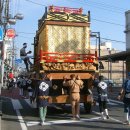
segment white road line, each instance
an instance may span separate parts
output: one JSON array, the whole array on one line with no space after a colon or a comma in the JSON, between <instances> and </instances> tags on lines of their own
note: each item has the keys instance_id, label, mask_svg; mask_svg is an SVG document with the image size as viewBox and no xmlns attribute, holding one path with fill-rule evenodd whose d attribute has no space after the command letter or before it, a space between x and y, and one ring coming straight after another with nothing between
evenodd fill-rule
<instances>
[{"instance_id":1,"label":"white road line","mask_svg":"<svg viewBox=\"0 0 130 130\"><path fill-rule=\"evenodd\" d=\"M19 110L16 110L16 113L18 117L22 130L27 130L27 127L24 121L22 116L21 115L21 114Z\"/></svg>"},{"instance_id":2,"label":"white road line","mask_svg":"<svg viewBox=\"0 0 130 130\"><path fill-rule=\"evenodd\" d=\"M100 119L102 117L92 117L94 118L86 119L81 119L81 121L92 121Z\"/></svg>"},{"instance_id":3,"label":"white road line","mask_svg":"<svg viewBox=\"0 0 130 130\"><path fill-rule=\"evenodd\" d=\"M31 104L30 101L30 99L24 99L27 104L32 108L36 108L36 104L35 103Z\"/></svg>"},{"instance_id":4,"label":"white road line","mask_svg":"<svg viewBox=\"0 0 130 130\"><path fill-rule=\"evenodd\" d=\"M39 125L41 123L38 121L28 121L30 122L26 122L27 127L28 126L32 126Z\"/></svg>"},{"instance_id":5,"label":"white road line","mask_svg":"<svg viewBox=\"0 0 130 130\"><path fill-rule=\"evenodd\" d=\"M11 99L11 101L13 105L14 110L23 109L23 108L19 101L15 99Z\"/></svg>"},{"instance_id":6,"label":"white road line","mask_svg":"<svg viewBox=\"0 0 130 130\"><path fill-rule=\"evenodd\" d=\"M125 104L123 102L115 100L109 99L111 101L115 103L121 104Z\"/></svg>"},{"instance_id":7,"label":"white road line","mask_svg":"<svg viewBox=\"0 0 130 130\"><path fill-rule=\"evenodd\" d=\"M107 103L107 104L115 106L120 105L115 103L110 102ZM96 103L97 107L99 104L97 101Z\"/></svg>"},{"instance_id":8,"label":"white road line","mask_svg":"<svg viewBox=\"0 0 130 130\"><path fill-rule=\"evenodd\" d=\"M119 105L117 104L112 102L108 102L109 105L113 105L114 106Z\"/></svg>"},{"instance_id":9,"label":"white road line","mask_svg":"<svg viewBox=\"0 0 130 130\"><path fill-rule=\"evenodd\" d=\"M24 122L23 117L22 117L20 112L19 109L23 109L22 105L21 104L18 100L12 99L11 100L11 101L13 105L14 110L16 110L16 113L21 126L22 130L27 130L26 124Z\"/></svg>"},{"instance_id":10,"label":"white road line","mask_svg":"<svg viewBox=\"0 0 130 130\"><path fill-rule=\"evenodd\" d=\"M112 117L110 117L110 119L117 122L121 123L123 122L119 120ZM96 115L101 115L99 112L93 111L93 113L98 114Z\"/></svg>"},{"instance_id":11,"label":"white road line","mask_svg":"<svg viewBox=\"0 0 130 130\"><path fill-rule=\"evenodd\" d=\"M109 99L110 102L110 105L115 105L113 103L117 103L117 106L118 104L124 104L123 102L120 101L114 100L113 99ZM97 99L97 97L95 95L94 98L96 98ZM112 102L113 102L113 103Z\"/></svg>"},{"instance_id":12,"label":"white road line","mask_svg":"<svg viewBox=\"0 0 130 130\"><path fill-rule=\"evenodd\" d=\"M74 120L59 120L49 121L45 122L44 126L45 125L51 125L60 124L64 124L68 123L68 124L72 123L81 122L88 121L92 121L100 119L102 117L95 117L93 118L88 119ZM29 126L39 125L41 123L37 121L38 122L34 121L29 121L31 122L27 122L26 125Z\"/></svg>"},{"instance_id":13,"label":"white road line","mask_svg":"<svg viewBox=\"0 0 130 130\"><path fill-rule=\"evenodd\" d=\"M121 123L123 122L114 118L110 117L110 119L120 123Z\"/></svg>"}]
</instances>

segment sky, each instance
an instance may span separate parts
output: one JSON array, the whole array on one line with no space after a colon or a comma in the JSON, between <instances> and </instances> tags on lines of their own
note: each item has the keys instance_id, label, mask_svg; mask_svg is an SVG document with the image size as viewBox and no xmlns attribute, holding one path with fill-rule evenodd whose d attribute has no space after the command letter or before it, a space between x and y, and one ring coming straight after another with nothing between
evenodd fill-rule
<instances>
[{"instance_id":1,"label":"sky","mask_svg":"<svg viewBox=\"0 0 130 130\"><path fill-rule=\"evenodd\" d=\"M32 50L34 46L30 44L34 43L34 37L38 28L38 19L40 19L43 15L45 10L45 6L50 6L50 5L66 7L78 8L82 7L83 9L83 14L87 14L89 10L91 14L91 31L94 32L100 32L101 38L101 42L109 41L112 42L112 47L118 50L124 50L126 49L125 40L125 32L124 34L125 28L125 12L129 10L130 6L130 1L128 0L12 0L10 7L10 11L14 16L16 12L17 13L21 13L25 16L23 20L18 20L15 26L11 26L14 27L18 36L15 39L15 46L17 46L18 50L21 48L23 43L26 42L28 43L28 50Z\"/></svg>"}]
</instances>

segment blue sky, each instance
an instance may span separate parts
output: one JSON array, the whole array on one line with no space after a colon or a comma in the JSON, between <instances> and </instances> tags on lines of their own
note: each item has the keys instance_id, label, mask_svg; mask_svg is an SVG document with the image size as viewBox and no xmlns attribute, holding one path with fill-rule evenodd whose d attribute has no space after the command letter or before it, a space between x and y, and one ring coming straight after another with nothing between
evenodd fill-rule
<instances>
[{"instance_id":1,"label":"blue sky","mask_svg":"<svg viewBox=\"0 0 130 130\"><path fill-rule=\"evenodd\" d=\"M16 13L21 13L24 15L24 19L20 21L20 20L16 22L18 23L14 26L18 35L15 39L15 45L19 48L21 48L23 42L27 42L29 45L28 50L32 49L33 47L31 44L35 35L35 33L38 27L38 19L40 19L44 13L45 9L45 6L53 5L57 6L61 6L78 8L82 7L83 9L83 13L86 14L90 9L91 15L91 30L94 32L100 32L101 34L101 40L102 42L107 41L111 41L109 40L104 40L104 38L110 39L113 40L121 41L125 42L125 32L124 34L125 28L125 11L129 10L129 5L130 1L128 0L13 0L13 2L12 6L13 6L12 10L11 10L13 14ZM125 43L119 42L112 42L112 47L117 49L120 50L125 50Z\"/></svg>"}]
</instances>

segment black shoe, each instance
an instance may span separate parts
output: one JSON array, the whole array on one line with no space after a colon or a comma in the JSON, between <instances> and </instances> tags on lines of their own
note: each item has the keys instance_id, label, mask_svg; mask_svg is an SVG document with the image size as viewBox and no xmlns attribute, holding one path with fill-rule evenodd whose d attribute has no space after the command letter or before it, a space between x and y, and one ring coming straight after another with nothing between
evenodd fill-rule
<instances>
[{"instance_id":1,"label":"black shoe","mask_svg":"<svg viewBox=\"0 0 130 130\"><path fill-rule=\"evenodd\" d=\"M109 119L110 118L108 114L106 117L106 119Z\"/></svg>"},{"instance_id":2,"label":"black shoe","mask_svg":"<svg viewBox=\"0 0 130 130\"><path fill-rule=\"evenodd\" d=\"M30 102L32 105L32 99L30 97Z\"/></svg>"}]
</instances>

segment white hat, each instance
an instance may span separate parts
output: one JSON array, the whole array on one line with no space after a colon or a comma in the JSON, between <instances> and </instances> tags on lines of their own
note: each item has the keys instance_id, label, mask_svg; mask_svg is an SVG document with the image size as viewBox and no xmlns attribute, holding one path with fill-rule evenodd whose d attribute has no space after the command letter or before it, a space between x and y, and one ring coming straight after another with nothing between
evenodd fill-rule
<instances>
[{"instance_id":1,"label":"white hat","mask_svg":"<svg viewBox=\"0 0 130 130\"><path fill-rule=\"evenodd\" d=\"M26 47L27 45L27 43L23 43L23 47Z\"/></svg>"}]
</instances>

